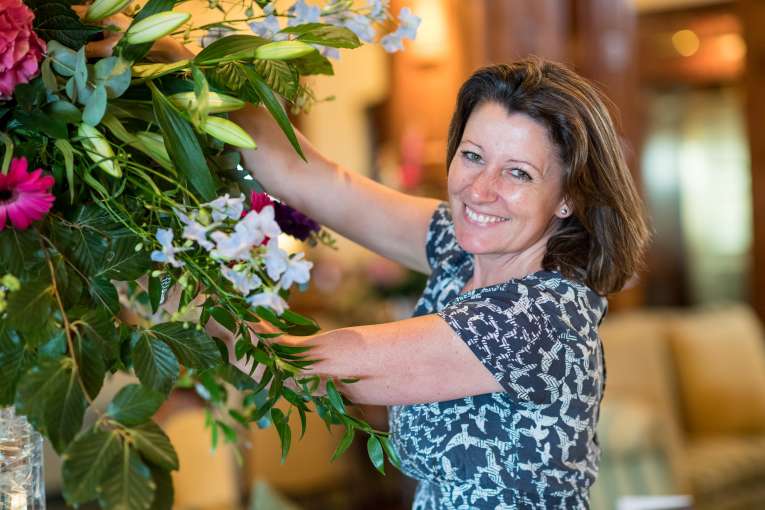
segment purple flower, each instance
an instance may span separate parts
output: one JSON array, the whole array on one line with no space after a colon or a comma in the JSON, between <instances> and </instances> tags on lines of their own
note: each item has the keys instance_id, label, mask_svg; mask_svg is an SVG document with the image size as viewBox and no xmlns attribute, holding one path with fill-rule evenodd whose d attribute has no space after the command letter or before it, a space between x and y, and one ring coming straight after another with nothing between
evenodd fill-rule
<instances>
[{"instance_id":1,"label":"purple flower","mask_svg":"<svg viewBox=\"0 0 765 510\"><path fill-rule=\"evenodd\" d=\"M284 233L288 234L302 241L304 241L309 238L312 232L318 232L322 227L315 221L299 211L285 204L278 203L274 203L276 221L279 225Z\"/></svg>"}]
</instances>

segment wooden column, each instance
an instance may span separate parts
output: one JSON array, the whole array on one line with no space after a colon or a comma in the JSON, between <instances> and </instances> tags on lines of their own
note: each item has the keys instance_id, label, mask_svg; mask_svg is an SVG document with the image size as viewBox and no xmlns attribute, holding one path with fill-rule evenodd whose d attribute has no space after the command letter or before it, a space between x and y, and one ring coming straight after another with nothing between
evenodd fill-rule
<instances>
[{"instance_id":1,"label":"wooden column","mask_svg":"<svg viewBox=\"0 0 765 510\"><path fill-rule=\"evenodd\" d=\"M765 21L765 3L760 0L739 0L738 7L747 49L746 71L744 81L746 96L746 110L751 161L751 177L753 216L752 277L752 303L760 317L765 320L765 213L765 97L763 93L765 89L765 31L762 26Z\"/></svg>"}]
</instances>

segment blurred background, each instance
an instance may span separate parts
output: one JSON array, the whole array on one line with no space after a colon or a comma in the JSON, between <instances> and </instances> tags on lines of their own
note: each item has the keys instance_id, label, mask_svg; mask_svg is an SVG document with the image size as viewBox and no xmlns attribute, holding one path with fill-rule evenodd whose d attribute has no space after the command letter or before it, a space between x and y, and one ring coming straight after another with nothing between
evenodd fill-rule
<instances>
[{"instance_id":1,"label":"blurred background","mask_svg":"<svg viewBox=\"0 0 765 510\"><path fill-rule=\"evenodd\" d=\"M689 505L688 499L645 500L636 496L690 496L696 509L765 509L765 503L765 277L765 225L765 0L392 0L393 13L408 5L422 20L417 38L403 53L388 55L377 45L345 52L335 64L336 76L311 81L318 98L337 97L317 104L310 114L293 120L328 157L390 186L415 194L445 198L445 154L447 127L460 84L479 66L509 61L533 54L571 64L577 72L592 80L611 98L631 167L649 209L654 236L645 271L636 287L610 298L610 312L601 329L609 372L599 432L603 455L600 477L592 493L592 509L681 508ZM335 463L328 462L340 434L328 434L317 419L309 425L309 434L293 448L284 466L279 464L277 433L271 429L253 431L240 453L222 447L212 456L202 411L193 394L181 394L163 411L162 422L179 451L182 468L175 478L176 508L405 509L411 504L413 485L389 466L387 477L374 474L361 442ZM292 307L317 319L324 329L407 318L423 286L424 278L339 238L338 249L301 247L315 263L310 290L295 296ZM386 409L365 407L358 411L379 427L386 427ZM55 494L55 479L48 492Z\"/></svg>"}]
</instances>

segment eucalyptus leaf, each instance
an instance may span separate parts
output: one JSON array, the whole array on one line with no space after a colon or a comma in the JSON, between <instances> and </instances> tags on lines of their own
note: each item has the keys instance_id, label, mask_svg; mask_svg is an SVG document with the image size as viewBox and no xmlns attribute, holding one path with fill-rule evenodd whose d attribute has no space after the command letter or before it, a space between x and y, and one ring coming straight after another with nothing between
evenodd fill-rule
<instances>
[{"instance_id":1,"label":"eucalyptus leaf","mask_svg":"<svg viewBox=\"0 0 765 510\"><path fill-rule=\"evenodd\" d=\"M86 104L91 92L88 81L88 70L84 47L79 49L76 55L75 68L73 76L75 89L77 94L77 101L81 104Z\"/></svg>"},{"instance_id":2,"label":"eucalyptus leaf","mask_svg":"<svg viewBox=\"0 0 765 510\"><path fill-rule=\"evenodd\" d=\"M74 76L77 58L77 52L65 46L57 41L53 40L48 43L48 58L51 58L53 70L63 77L69 77Z\"/></svg>"},{"instance_id":3,"label":"eucalyptus leaf","mask_svg":"<svg viewBox=\"0 0 765 510\"><path fill-rule=\"evenodd\" d=\"M76 438L69 446L62 456L63 494L67 502L71 505L81 504L98 498L98 486L105 474L104 468L115 461L121 452L121 442L117 430L106 431L93 429Z\"/></svg>"},{"instance_id":4,"label":"eucalyptus leaf","mask_svg":"<svg viewBox=\"0 0 765 510\"><path fill-rule=\"evenodd\" d=\"M82 113L78 107L67 101L63 100L59 100L51 103L46 108L46 113L55 120L69 124L79 124L82 120Z\"/></svg>"},{"instance_id":5,"label":"eucalyptus leaf","mask_svg":"<svg viewBox=\"0 0 765 510\"><path fill-rule=\"evenodd\" d=\"M126 426L138 425L145 422L150 419L159 408L165 400L165 396L160 393L139 384L131 384L123 387L117 394L107 408L106 414Z\"/></svg>"},{"instance_id":6,"label":"eucalyptus leaf","mask_svg":"<svg viewBox=\"0 0 765 510\"><path fill-rule=\"evenodd\" d=\"M97 126L100 122L106 111L107 99L106 87L102 84L98 84L95 88L90 96L86 101L82 116L82 121L92 126Z\"/></svg>"}]
</instances>

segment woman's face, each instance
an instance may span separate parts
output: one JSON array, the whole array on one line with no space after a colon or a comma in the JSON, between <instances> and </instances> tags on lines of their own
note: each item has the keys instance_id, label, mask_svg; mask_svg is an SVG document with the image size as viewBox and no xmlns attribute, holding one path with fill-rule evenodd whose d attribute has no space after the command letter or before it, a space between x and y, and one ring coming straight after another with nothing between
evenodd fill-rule
<instances>
[{"instance_id":1,"label":"woman's face","mask_svg":"<svg viewBox=\"0 0 765 510\"><path fill-rule=\"evenodd\" d=\"M566 204L562 195L562 169L554 146L544 126L524 113L508 113L504 107L494 102L488 102L480 105L473 111L465 127L464 133L450 166L448 178L448 191L458 243L467 251L474 254L521 255L526 251L545 246L554 220L570 215L570 209L561 211Z\"/></svg>"}]
</instances>

